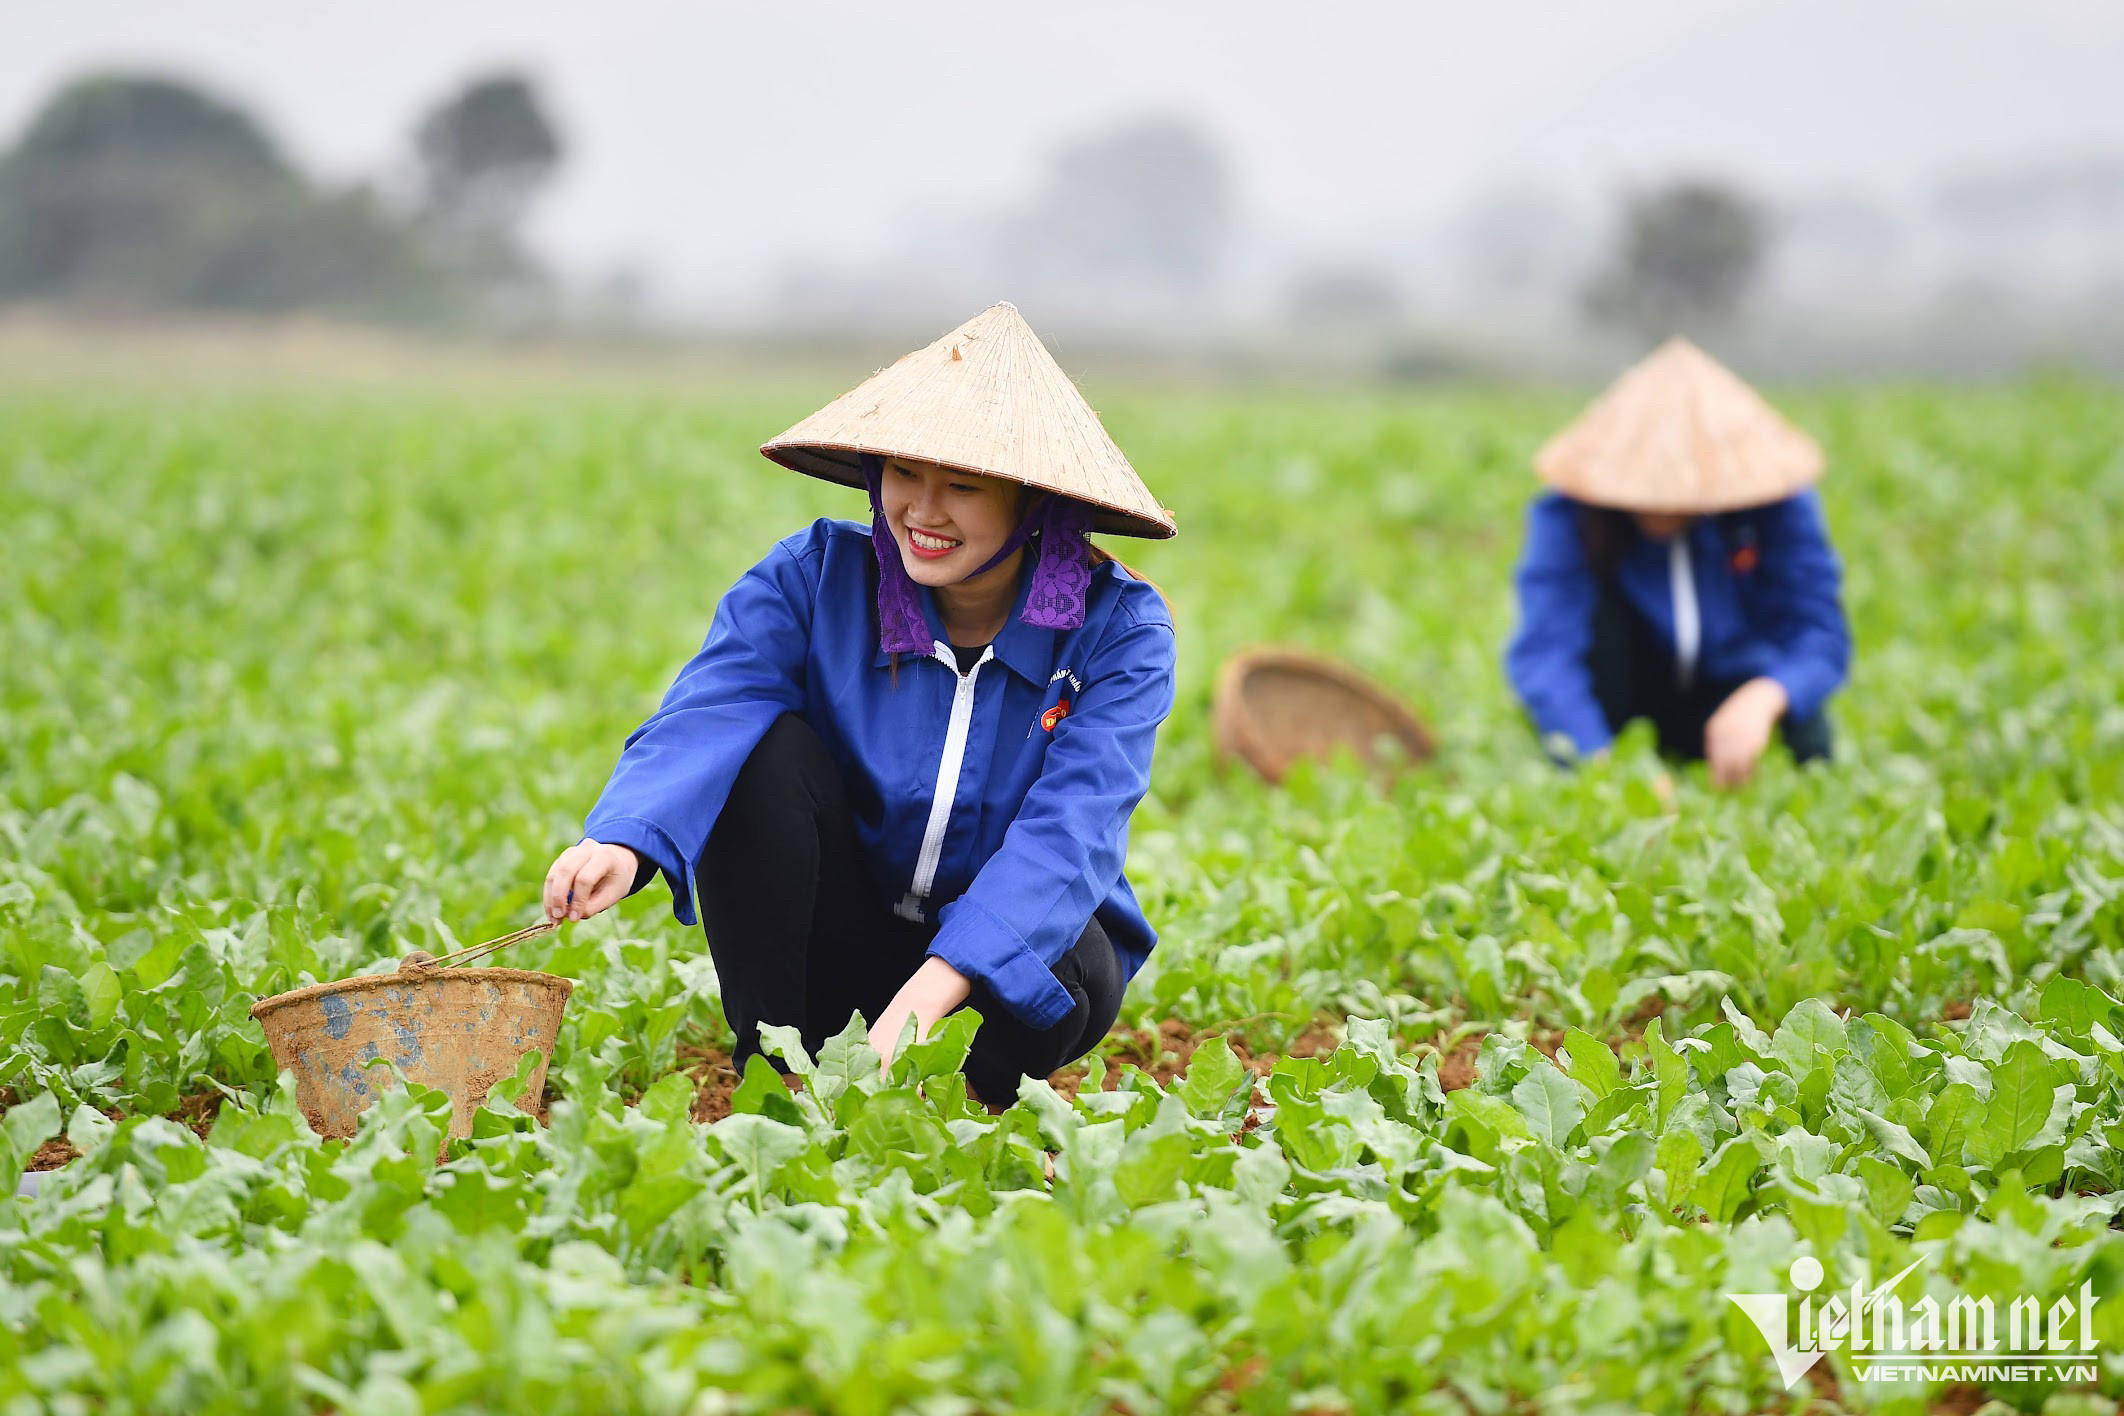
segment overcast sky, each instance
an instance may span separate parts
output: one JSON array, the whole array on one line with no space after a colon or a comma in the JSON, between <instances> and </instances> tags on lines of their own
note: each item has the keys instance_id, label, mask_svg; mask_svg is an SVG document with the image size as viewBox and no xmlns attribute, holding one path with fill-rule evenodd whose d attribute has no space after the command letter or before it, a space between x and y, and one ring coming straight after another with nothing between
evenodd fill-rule
<instances>
[{"instance_id":1,"label":"overcast sky","mask_svg":"<svg viewBox=\"0 0 2124 1416\"><path fill-rule=\"evenodd\" d=\"M1683 170L1718 172L1779 193L1907 195L1942 175L2026 161L2124 155L2124 5L2114 0L1600 0L1489 0L1489 4L1084 0L1066 6L837 0L732 5L636 0L370 0L359 6L290 5L284 0L103 0L75 6L0 0L0 133L8 137L64 77L101 65L185 71L256 107L309 169L334 178L375 174L403 153L414 116L464 77L500 64L525 67L541 80L571 144L567 169L536 218L540 245L579 272L632 262L703 308L741 303L793 259L858 259L941 217L984 215L1030 191L1057 145L1132 117L1173 113L1193 120L1228 154L1249 219L1262 229L1325 252L1363 251L1497 189L1537 183L1582 196Z\"/></svg>"}]
</instances>

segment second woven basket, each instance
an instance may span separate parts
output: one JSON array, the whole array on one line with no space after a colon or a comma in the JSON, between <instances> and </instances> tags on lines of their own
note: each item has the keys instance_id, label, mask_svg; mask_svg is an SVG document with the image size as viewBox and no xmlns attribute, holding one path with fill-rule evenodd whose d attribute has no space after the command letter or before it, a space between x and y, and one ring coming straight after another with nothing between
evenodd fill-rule
<instances>
[{"instance_id":1,"label":"second woven basket","mask_svg":"<svg viewBox=\"0 0 2124 1416\"><path fill-rule=\"evenodd\" d=\"M1311 652L1258 646L1235 653L1220 669L1213 697L1212 723L1215 748L1220 761L1237 756L1270 783L1280 782L1299 758L1325 759L1345 747L1369 767L1388 775L1432 758L1437 746L1433 735L1399 699L1349 666Z\"/></svg>"}]
</instances>

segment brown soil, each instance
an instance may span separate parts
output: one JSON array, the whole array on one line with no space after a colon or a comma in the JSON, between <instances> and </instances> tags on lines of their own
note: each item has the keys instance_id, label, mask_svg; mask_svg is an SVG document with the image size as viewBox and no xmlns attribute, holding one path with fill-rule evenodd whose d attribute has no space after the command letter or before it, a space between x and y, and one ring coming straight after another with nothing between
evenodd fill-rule
<instances>
[{"instance_id":1,"label":"brown soil","mask_svg":"<svg viewBox=\"0 0 2124 1416\"><path fill-rule=\"evenodd\" d=\"M1194 1050L1211 1032L1191 1030L1183 1021L1169 1018L1161 1022L1156 1033L1136 1028L1116 1028L1103 1058L1105 1070L1100 1089L1111 1090L1117 1087L1124 1064L1133 1063L1166 1087L1184 1076ZM1455 1091L1471 1085L1477 1077L1476 1060L1486 1032L1469 1033L1447 1048L1448 1032L1439 1033L1431 1044L1439 1053L1439 1076L1442 1090ZM1290 1056L1317 1056L1333 1051L1339 1042L1333 1028L1317 1022L1306 1027L1287 1050ZM1610 1048L1619 1052L1627 1045L1643 1043L1643 1025L1664 1010L1663 1000L1649 998L1626 1022L1626 1032L1607 1040ZM1283 1053L1254 1053L1242 1042L1232 1041L1233 1052L1258 1076L1266 1076ZM1553 1028L1533 1034L1531 1045L1553 1060L1561 1046L1565 1031ZM1072 1098L1082 1085L1082 1074L1074 1069L1052 1079L1059 1093Z\"/></svg>"},{"instance_id":2,"label":"brown soil","mask_svg":"<svg viewBox=\"0 0 2124 1416\"><path fill-rule=\"evenodd\" d=\"M1951 1000L1943 1005L1940 1016L1943 1021L1959 1021L1968 1019L1972 1015L1973 1007L1970 1000Z\"/></svg>"},{"instance_id":3,"label":"brown soil","mask_svg":"<svg viewBox=\"0 0 2124 1416\"><path fill-rule=\"evenodd\" d=\"M682 1044L678 1052L679 1068L697 1084L691 1119L697 1123L710 1123L724 1119L731 1113L731 1098L742 1080L727 1051L721 1047L699 1044Z\"/></svg>"},{"instance_id":4,"label":"brown soil","mask_svg":"<svg viewBox=\"0 0 2124 1416\"><path fill-rule=\"evenodd\" d=\"M1197 1046L1219 1032L1215 1029L1195 1030L1179 1019L1167 1018L1154 1031L1118 1026L1110 1034L1101 1059L1105 1068L1097 1089L1116 1090L1126 1065L1132 1064L1153 1077L1161 1087L1168 1087L1185 1075ZM1334 1051L1340 1042L1334 1030L1321 1022L1309 1023L1292 1041L1284 1053L1254 1051L1242 1041L1226 1036L1236 1058L1259 1078L1267 1076L1281 1056L1316 1057ZM1084 1074L1074 1067L1050 1079L1060 1095L1072 1099L1084 1084Z\"/></svg>"},{"instance_id":5,"label":"brown soil","mask_svg":"<svg viewBox=\"0 0 2124 1416\"><path fill-rule=\"evenodd\" d=\"M62 1136L53 1138L43 1143L31 1158L26 1168L30 1173L56 1170L79 1158L79 1152Z\"/></svg>"},{"instance_id":6,"label":"brown soil","mask_svg":"<svg viewBox=\"0 0 2124 1416\"><path fill-rule=\"evenodd\" d=\"M1442 1089L1449 1092L1471 1086L1477 1078L1476 1060L1485 1033L1476 1033L1463 1038L1449 1051L1442 1051L1439 1060L1439 1080Z\"/></svg>"},{"instance_id":7,"label":"brown soil","mask_svg":"<svg viewBox=\"0 0 2124 1416\"><path fill-rule=\"evenodd\" d=\"M1471 1084L1477 1074L1473 1063L1485 1033L1477 1033L1463 1039L1449 1052L1440 1051L1440 1075L1442 1090L1453 1091ZM1626 1047L1642 1045L1646 1026L1664 1013L1667 1002L1657 994L1645 998L1622 1023L1622 1032L1606 1039L1609 1049L1620 1055ZM1562 1049L1567 1029L1547 1028L1529 1033L1529 1045L1554 1062ZM1434 1046L1443 1047L1443 1032Z\"/></svg>"},{"instance_id":8,"label":"brown soil","mask_svg":"<svg viewBox=\"0 0 2124 1416\"><path fill-rule=\"evenodd\" d=\"M1259 1380L1265 1368L1264 1360L1258 1356L1251 1356L1223 1373L1218 1380L1219 1387L1227 1392L1240 1392L1253 1385Z\"/></svg>"},{"instance_id":9,"label":"brown soil","mask_svg":"<svg viewBox=\"0 0 2124 1416\"><path fill-rule=\"evenodd\" d=\"M1195 1049L1221 1029L1194 1029L1180 1019L1166 1018L1153 1030L1116 1026L1098 1058L1103 1066L1099 1090L1118 1088L1125 1064L1133 1064L1167 1088L1185 1076ZM695 1123L712 1123L730 1115L730 1100L742 1079L725 1047L695 1042L681 1044L677 1051L678 1069L695 1080L696 1094L691 1115ZM1303 1028L1283 1052L1255 1051L1244 1042L1225 1033L1236 1057L1258 1077L1266 1077L1282 1056L1313 1057L1333 1052L1340 1042L1337 1028L1317 1020ZM1439 1073L1442 1088L1449 1092L1471 1085L1476 1076L1475 1062L1484 1034L1478 1031L1440 1052ZM218 1090L209 1089L184 1096L170 1117L205 1138L225 1099ZM1642 1041L1642 1022L1660 1014L1664 1001L1650 998L1627 1021L1628 1032L1609 1041L1612 1048ZM31 1161L31 1170L54 1169L79 1155L62 1137L45 1144ZM1060 1094L1073 1099L1085 1080L1081 1067L1072 1067L1050 1079ZM1563 1031L1551 1029L1533 1035L1532 1044L1552 1059L1561 1045ZM543 1121L556 1094L550 1082L542 1090L536 1114ZM1965 1016L1968 1005L1950 1005L1949 1016ZM116 1108L105 1110L114 1121L124 1117ZM1440 1033L1432 1045L1443 1048L1446 1033ZM1248 1128L1257 1123L1250 1112Z\"/></svg>"},{"instance_id":10,"label":"brown soil","mask_svg":"<svg viewBox=\"0 0 2124 1416\"><path fill-rule=\"evenodd\" d=\"M169 1116L203 1139L207 1136L225 1099L222 1093L212 1089L181 1097L177 1110ZM55 1170L79 1158L80 1152L62 1135L45 1141L32 1156L26 1167L27 1173ZM126 1119L126 1113L115 1107L103 1108L103 1114L114 1123Z\"/></svg>"},{"instance_id":11,"label":"brown soil","mask_svg":"<svg viewBox=\"0 0 2124 1416\"><path fill-rule=\"evenodd\" d=\"M1838 1407L1841 1395L1840 1385L1829 1363L1824 1361L1810 1368L1806 1374L1806 1380L1819 1399L1826 1401L1834 1408Z\"/></svg>"},{"instance_id":12,"label":"brown soil","mask_svg":"<svg viewBox=\"0 0 2124 1416\"><path fill-rule=\"evenodd\" d=\"M1116 1028L1111 1036L1115 1040L1103 1060L1105 1069L1100 1090L1117 1088L1125 1064L1132 1063L1156 1078L1161 1086L1169 1086L1182 1077L1196 1047L1212 1033L1196 1032L1178 1019L1166 1019L1155 1033L1143 1029ZM679 1069L695 1080L697 1090L691 1118L697 1123L711 1123L729 1116L731 1098L742 1080L727 1051L719 1046L688 1042L678 1048ZM1338 1042L1332 1030L1316 1022L1301 1032L1287 1051L1290 1056L1316 1056L1333 1051ZM1240 1042L1232 1041L1233 1052L1256 1076L1266 1076L1282 1054L1253 1052ZM1083 1081L1082 1070L1073 1068L1054 1075L1052 1083L1064 1098L1074 1098ZM1008 1108L990 1104L991 1112Z\"/></svg>"},{"instance_id":13,"label":"brown soil","mask_svg":"<svg viewBox=\"0 0 2124 1416\"><path fill-rule=\"evenodd\" d=\"M182 1098L172 1118L178 1121L203 1139L207 1136L226 1098L217 1090L209 1090L191 1094ZM117 1112L107 1112L113 1119L117 1119Z\"/></svg>"}]
</instances>

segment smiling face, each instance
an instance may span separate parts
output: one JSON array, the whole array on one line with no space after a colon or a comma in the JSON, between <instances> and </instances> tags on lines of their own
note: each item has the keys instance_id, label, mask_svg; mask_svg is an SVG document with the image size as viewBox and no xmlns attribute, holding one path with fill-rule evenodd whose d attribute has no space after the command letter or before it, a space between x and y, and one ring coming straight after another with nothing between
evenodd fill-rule
<instances>
[{"instance_id":1,"label":"smiling face","mask_svg":"<svg viewBox=\"0 0 2124 1416\"><path fill-rule=\"evenodd\" d=\"M927 462L891 457L884 460L879 502L910 579L933 588L958 584L1000 550L1018 525L1025 493L1019 483L946 468ZM1013 568L1008 563L995 569L1005 573Z\"/></svg>"}]
</instances>

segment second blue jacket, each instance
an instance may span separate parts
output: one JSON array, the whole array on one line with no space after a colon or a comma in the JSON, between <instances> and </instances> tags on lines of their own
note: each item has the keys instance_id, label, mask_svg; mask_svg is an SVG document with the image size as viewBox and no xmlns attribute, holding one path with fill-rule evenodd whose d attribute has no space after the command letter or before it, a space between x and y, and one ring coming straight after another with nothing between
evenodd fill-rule
<instances>
[{"instance_id":1,"label":"second blue jacket","mask_svg":"<svg viewBox=\"0 0 2124 1416\"><path fill-rule=\"evenodd\" d=\"M670 881L677 918L695 922L690 876L739 771L777 716L798 713L827 745L848 784L859 839L883 907L940 925L928 951L988 986L1011 1012L1034 1028L1052 1027L1074 1003L1051 970L1096 913L1128 977L1134 977L1156 940L1122 872L1130 815L1148 788L1156 731L1174 704L1174 633L1160 593L1111 561L1095 568L1083 627L1067 632L1024 624L1021 601L979 665L960 675L927 590L921 592L936 657L901 656L897 668L878 644L870 531L826 518L781 542L722 597L703 647L679 674L659 709L632 734L584 829L585 837L632 848Z\"/></svg>"},{"instance_id":2,"label":"second blue jacket","mask_svg":"<svg viewBox=\"0 0 2124 1416\"><path fill-rule=\"evenodd\" d=\"M1839 596L1840 563L1828 539L1815 493L1809 491L1766 506L1695 519L1685 533L1700 626L1697 670L1707 682L1736 684L1763 675L1775 680L1787 691L1789 718L1813 718L1846 676L1851 642ZM1612 741L1587 662L1601 580L1587 560L1580 530L1581 502L1550 492L1530 505L1524 553L1515 578L1520 620L1506 655L1507 675L1542 735L1567 734L1581 754L1597 751ZM1669 550L1666 546L1636 537L1613 572L1612 585L1672 647L1677 634Z\"/></svg>"}]
</instances>

